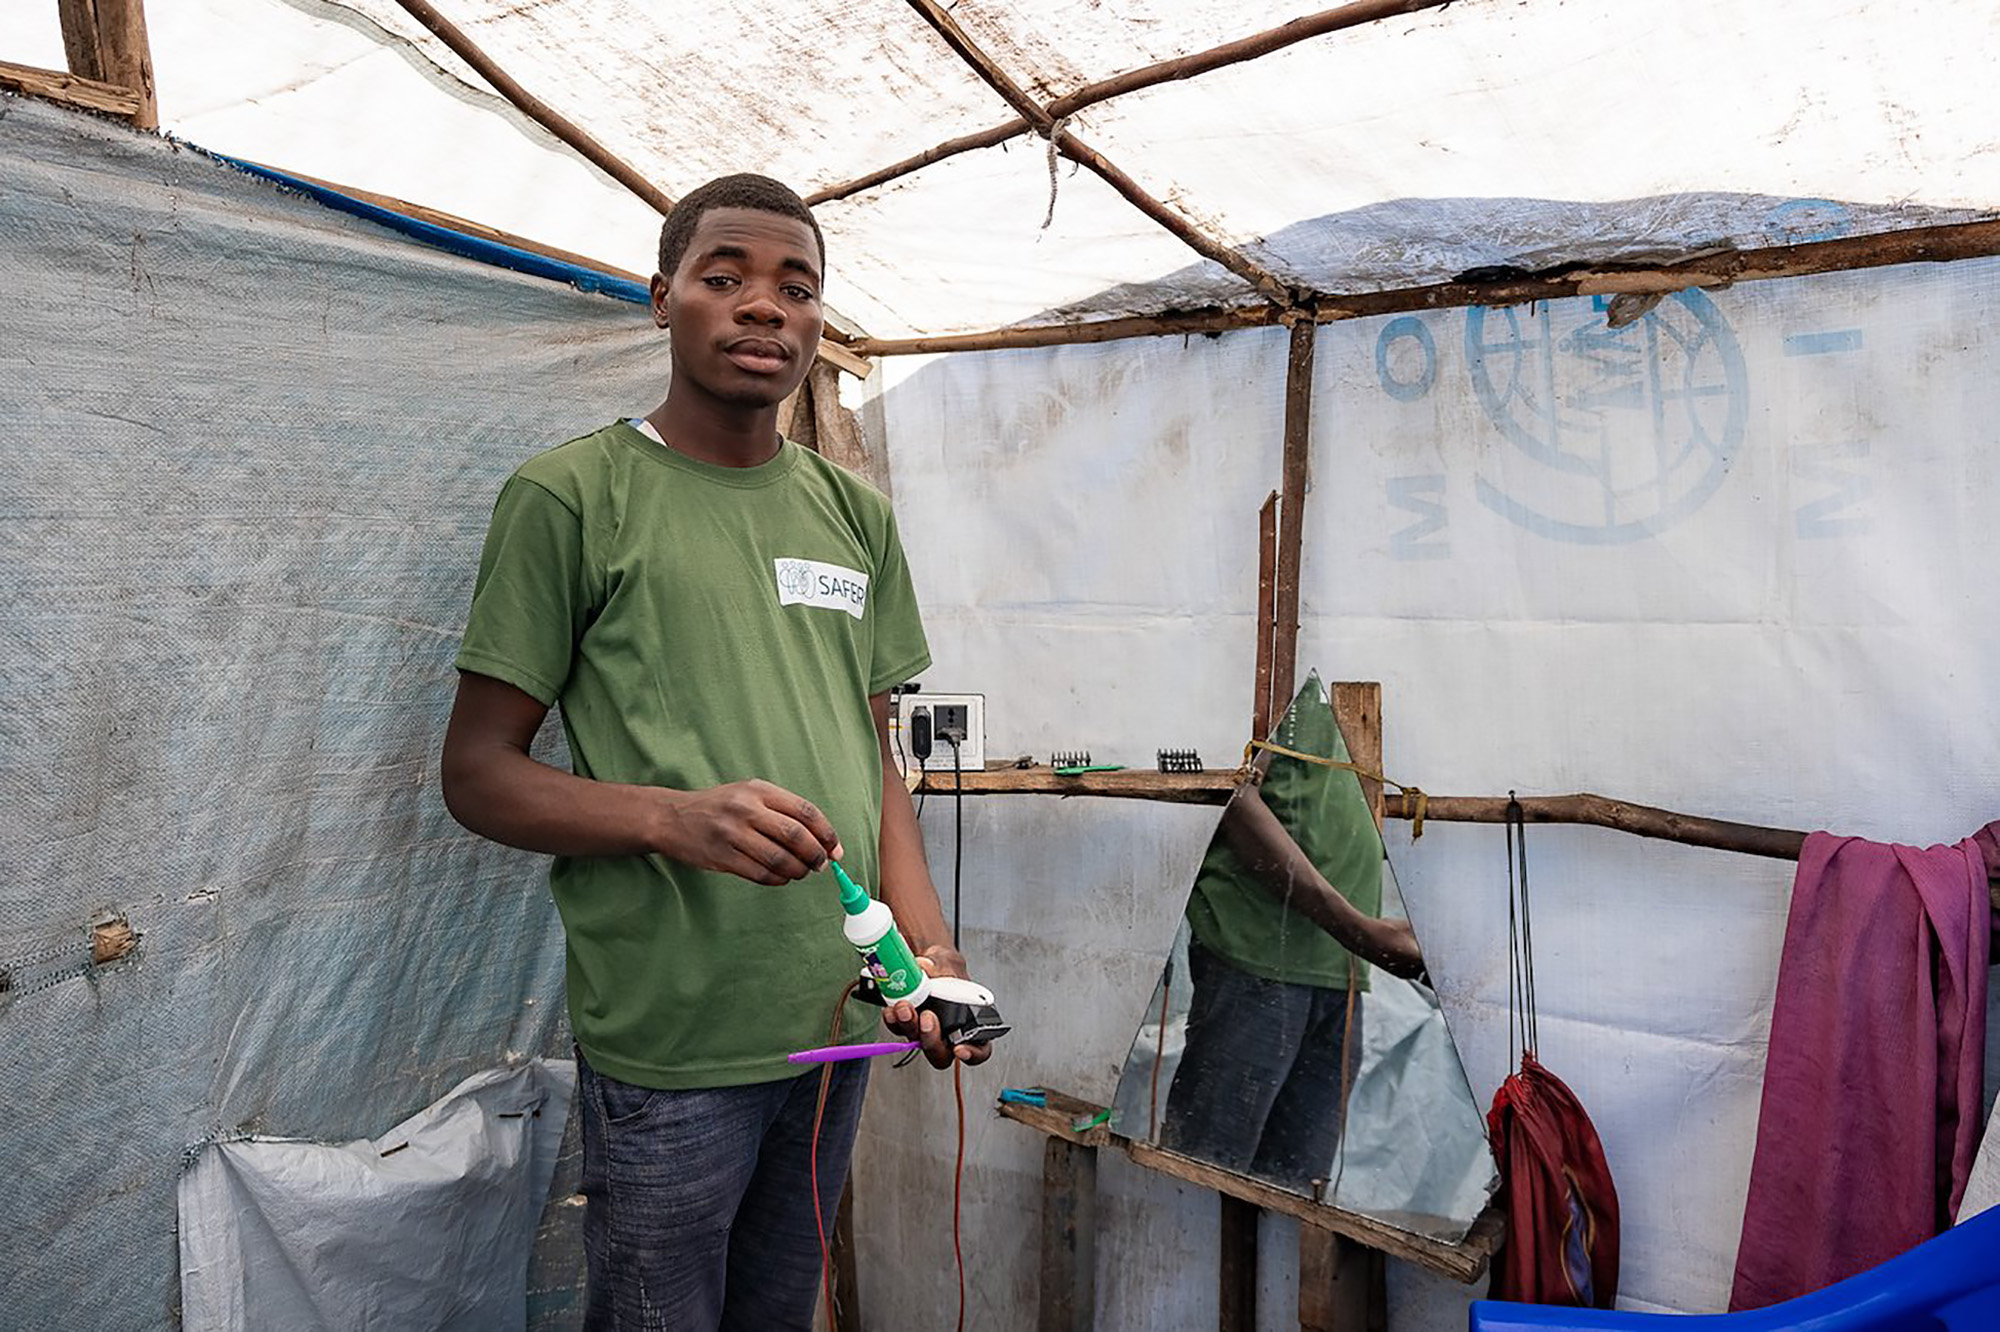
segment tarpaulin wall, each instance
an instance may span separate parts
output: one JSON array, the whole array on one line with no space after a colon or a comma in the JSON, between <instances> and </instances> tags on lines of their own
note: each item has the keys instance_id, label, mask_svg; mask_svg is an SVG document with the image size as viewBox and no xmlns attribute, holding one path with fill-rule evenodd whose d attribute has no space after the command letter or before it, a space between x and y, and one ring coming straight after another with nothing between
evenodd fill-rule
<instances>
[{"instance_id":1,"label":"tarpaulin wall","mask_svg":"<svg viewBox=\"0 0 2000 1332\"><path fill-rule=\"evenodd\" d=\"M1920 843L1958 839L1996 815L2000 741L1987 721L2000 672L2000 627L1989 613L1991 517L1999 497L1999 262L1981 261L1779 281L1673 297L1623 331L1594 299L1331 324L1319 331L1300 661L1330 678L1384 681L1388 772L1442 794L1598 792L1724 819ZM1233 762L1249 724L1257 505L1278 482L1284 334L1263 332L894 362L883 390L899 514L935 649L933 687L987 693L989 755L1088 747L1098 760L1146 766L1159 747L1196 745L1212 767ZM1727 1302L1792 866L1594 829L1530 830L1543 1057L1579 1091L1602 1132L1624 1206L1622 1300L1635 1308L1718 1310ZM965 801L965 951L1021 1025L973 1080L984 1086L1049 1084L1107 1104L1215 814L1105 800L990 797ZM1482 1104L1507 1070L1505 880L1500 829L1432 824L1418 844L1392 823L1391 854ZM1099 1327L1197 1326L1215 1306L1215 1201L1102 1154ZM973 1115L966 1234L985 1237L972 1277L974 1312L994 1320L1034 1298L1041 1140L1020 1125ZM951 1184L950 1091L912 1069L881 1080L864 1126L862 1188L939 1194ZM871 1315L920 1326L953 1301L949 1251L929 1211L903 1231L863 1210L861 1272ZM1464 1291L1396 1265L1391 1326L1408 1330L1461 1326ZM1287 1227L1267 1227L1260 1325L1285 1326L1296 1271ZM934 796L924 817L933 866L949 881L953 811Z\"/></svg>"},{"instance_id":2,"label":"tarpaulin wall","mask_svg":"<svg viewBox=\"0 0 2000 1332\"><path fill-rule=\"evenodd\" d=\"M14 983L0 998L0 1092L9 1187L0 1192L0 1321L10 1329L155 1329L176 1318L175 1183L188 1147L247 1132L341 1141L381 1134L470 1074L541 1053L565 1055L560 932L540 861L465 835L443 811L435 766L486 515L505 473L534 451L658 400L662 349L643 309L434 253L148 136L15 98L0 98L0 554L0 859L0 963ZM530 1288L536 1325L569 1325L579 1275L573 1209L556 1204ZM124 914L141 938L132 958L83 975L88 923L101 912ZM556 1178L558 1196L575 1187L572 1161Z\"/></svg>"}]
</instances>

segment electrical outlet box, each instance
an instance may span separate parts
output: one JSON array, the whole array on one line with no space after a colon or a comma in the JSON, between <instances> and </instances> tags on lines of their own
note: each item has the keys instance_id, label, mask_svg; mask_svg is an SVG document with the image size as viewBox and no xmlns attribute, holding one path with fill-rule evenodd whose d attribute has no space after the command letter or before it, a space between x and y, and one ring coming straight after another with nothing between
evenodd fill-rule
<instances>
[{"instance_id":1,"label":"electrical outlet box","mask_svg":"<svg viewBox=\"0 0 2000 1332\"><path fill-rule=\"evenodd\" d=\"M891 699L891 747L899 769L906 774L918 766L918 760L908 751L911 723L920 714L928 717L933 741L932 753L921 765L929 773L950 773L953 763L953 750L943 737L946 731L962 732L963 738L957 748L957 763L961 771L983 771L986 759L984 695L919 692L897 693Z\"/></svg>"}]
</instances>

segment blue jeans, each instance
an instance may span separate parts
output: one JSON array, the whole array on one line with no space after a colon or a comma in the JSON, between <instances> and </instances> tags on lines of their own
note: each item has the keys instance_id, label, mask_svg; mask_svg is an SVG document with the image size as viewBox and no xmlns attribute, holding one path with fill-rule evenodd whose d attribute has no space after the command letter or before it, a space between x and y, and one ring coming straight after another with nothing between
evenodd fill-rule
<instances>
[{"instance_id":1,"label":"blue jeans","mask_svg":"<svg viewBox=\"0 0 2000 1332\"><path fill-rule=\"evenodd\" d=\"M1362 995L1356 995L1351 1033L1348 1026L1348 991L1268 980L1244 973L1191 938L1188 951L1193 989L1184 1051L1170 1091L1161 1129L1161 1146L1308 1194L1313 1180L1331 1177L1343 1125L1343 1069L1350 1084L1361 1048Z\"/></svg>"},{"instance_id":2,"label":"blue jeans","mask_svg":"<svg viewBox=\"0 0 2000 1332\"><path fill-rule=\"evenodd\" d=\"M578 1052L579 1104L582 1113L584 1222L587 1287L585 1329L593 1332L810 1332L822 1262L811 1189L811 1142L820 1073L744 1086L671 1092L634 1086L595 1073ZM868 1074L867 1060L836 1063L819 1138L817 1183L829 1243L853 1145Z\"/></svg>"}]
</instances>

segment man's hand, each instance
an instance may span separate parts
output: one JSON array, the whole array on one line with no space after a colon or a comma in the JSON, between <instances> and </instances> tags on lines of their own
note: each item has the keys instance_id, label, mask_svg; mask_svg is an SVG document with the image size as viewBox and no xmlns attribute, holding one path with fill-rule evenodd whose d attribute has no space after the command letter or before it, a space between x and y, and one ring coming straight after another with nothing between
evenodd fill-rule
<instances>
[{"instance_id":1,"label":"man's hand","mask_svg":"<svg viewBox=\"0 0 2000 1332\"><path fill-rule=\"evenodd\" d=\"M978 1065L991 1056L991 1044L948 1046L945 1042L936 1015L927 1011L920 1011L907 1002L895 1002L885 1008L883 1021L888 1028L902 1038L919 1040L924 1055L934 1068L943 1069L951 1066L955 1060L970 1065ZM924 949L917 962L928 974L969 979L963 957L949 946L939 945Z\"/></svg>"},{"instance_id":2,"label":"man's hand","mask_svg":"<svg viewBox=\"0 0 2000 1332\"><path fill-rule=\"evenodd\" d=\"M657 840L660 853L697 868L734 874L759 885L776 886L797 880L824 867L829 857L840 858L843 847L825 815L811 802L769 782L753 779L701 790L668 792Z\"/></svg>"},{"instance_id":3,"label":"man's hand","mask_svg":"<svg viewBox=\"0 0 2000 1332\"><path fill-rule=\"evenodd\" d=\"M1365 946L1352 950L1394 975L1406 979L1428 982L1426 967L1412 925L1405 919L1387 917L1375 919L1365 930Z\"/></svg>"}]
</instances>

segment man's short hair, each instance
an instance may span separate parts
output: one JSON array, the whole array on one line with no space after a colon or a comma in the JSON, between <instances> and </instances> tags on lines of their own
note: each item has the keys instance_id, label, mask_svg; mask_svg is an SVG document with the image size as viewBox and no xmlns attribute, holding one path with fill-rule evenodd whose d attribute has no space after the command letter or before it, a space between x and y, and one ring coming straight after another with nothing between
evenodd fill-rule
<instances>
[{"instance_id":1,"label":"man's short hair","mask_svg":"<svg viewBox=\"0 0 2000 1332\"><path fill-rule=\"evenodd\" d=\"M825 240L808 206L791 188L769 177L742 172L718 178L693 189L673 206L662 226L659 245L659 272L671 281L703 213L719 208L742 208L757 209L802 221L811 229L818 247L821 266L825 265Z\"/></svg>"}]
</instances>

